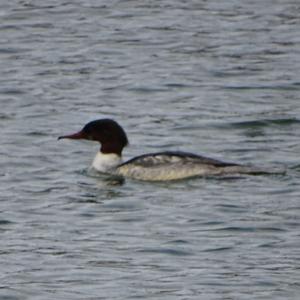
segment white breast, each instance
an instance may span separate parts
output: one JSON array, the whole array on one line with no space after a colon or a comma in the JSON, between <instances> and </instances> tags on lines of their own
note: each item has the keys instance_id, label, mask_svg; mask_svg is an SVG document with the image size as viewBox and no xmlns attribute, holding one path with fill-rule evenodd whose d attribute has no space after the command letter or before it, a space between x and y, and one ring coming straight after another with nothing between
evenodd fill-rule
<instances>
[{"instance_id":1,"label":"white breast","mask_svg":"<svg viewBox=\"0 0 300 300\"><path fill-rule=\"evenodd\" d=\"M118 165L122 163L122 161L121 157L116 154L109 153L111 154L106 154L102 153L99 151L96 155L93 161L92 166L95 169L100 172L110 172L114 170Z\"/></svg>"}]
</instances>

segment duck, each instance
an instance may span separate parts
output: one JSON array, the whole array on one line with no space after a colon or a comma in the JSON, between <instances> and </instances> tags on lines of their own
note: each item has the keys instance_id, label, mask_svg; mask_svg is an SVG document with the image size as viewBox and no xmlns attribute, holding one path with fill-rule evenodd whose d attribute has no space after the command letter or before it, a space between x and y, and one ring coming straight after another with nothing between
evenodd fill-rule
<instances>
[{"instance_id":1,"label":"duck","mask_svg":"<svg viewBox=\"0 0 300 300\"><path fill-rule=\"evenodd\" d=\"M217 176L245 174L255 175L262 172L255 168L248 166L223 161L188 152L178 151L167 151L143 154L123 162L122 155L123 149L129 144L127 136L123 129L116 121L107 118L95 120L88 123L79 131L73 134L59 136L58 139L85 140L100 142L100 148L92 162L92 168L98 172L139 180L148 181L167 181L178 180L202 176Z\"/></svg>"}]
</instances>

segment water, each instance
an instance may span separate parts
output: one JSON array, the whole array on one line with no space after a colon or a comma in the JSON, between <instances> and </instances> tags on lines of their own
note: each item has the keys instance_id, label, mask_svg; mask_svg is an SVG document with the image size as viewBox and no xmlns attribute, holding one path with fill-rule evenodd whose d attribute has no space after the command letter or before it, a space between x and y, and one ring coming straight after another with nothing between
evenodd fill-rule
<instances>
[{"instance_id":1,"label":"water","mask_svg":"<svg viewBox=\"0 0 300 300\"><path fill-rule=\"evenodd\" d=\"M299 51L300 34L299 1L122 1L19 1L13 0L0 3L0 120L1 138L0 157L1 197L0 298L8 300L27 299L298 299L300 287L299 253L299 200L300 76ZM75 132L87 122L100 117L113 117L126 129L131 143L124 153L126 158L153 151L185 150L229 161L288 170L285 175L230 178L206 178L170 183L150 183L127 180L121 185L103 178L88 175L87 169L99 146L88 142L56 141L59 135Z\"/></svg>"}]
</instances>

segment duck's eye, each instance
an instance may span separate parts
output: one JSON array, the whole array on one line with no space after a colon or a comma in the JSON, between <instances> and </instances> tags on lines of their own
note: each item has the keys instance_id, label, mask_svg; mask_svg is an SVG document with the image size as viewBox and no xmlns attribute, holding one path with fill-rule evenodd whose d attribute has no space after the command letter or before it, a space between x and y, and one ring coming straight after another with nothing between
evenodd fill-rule
<instances>
[{"instance_id":1,"label":"duck's eye","mask_svg":"<svg viewBox=\"0 0 300 300\"><path fill-rule=\"evenodd\" d=\"M88 135L90 135L91 131L89 127L85 126L83 129L84 132Z\"/></svg>"}]
</instances>

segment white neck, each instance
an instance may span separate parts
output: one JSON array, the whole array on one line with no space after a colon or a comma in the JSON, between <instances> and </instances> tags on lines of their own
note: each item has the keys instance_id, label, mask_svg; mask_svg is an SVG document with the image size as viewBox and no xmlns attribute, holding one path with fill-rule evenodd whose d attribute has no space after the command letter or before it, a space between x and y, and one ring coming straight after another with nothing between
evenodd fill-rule
<instances>
[{"instance_id":1,"label":"white neck","mask_svg":"<svg viewBox=\"0 0 300 300\"><path fill-rule=\"evenodd\" d=\"M116 154L113 153L105 154L99 151L96 155L93 161L92 166L92 167L98 171L103 172L107 172L111 171L115 168L122 162L122 158Z\"/></svg>"}]
</instances>

